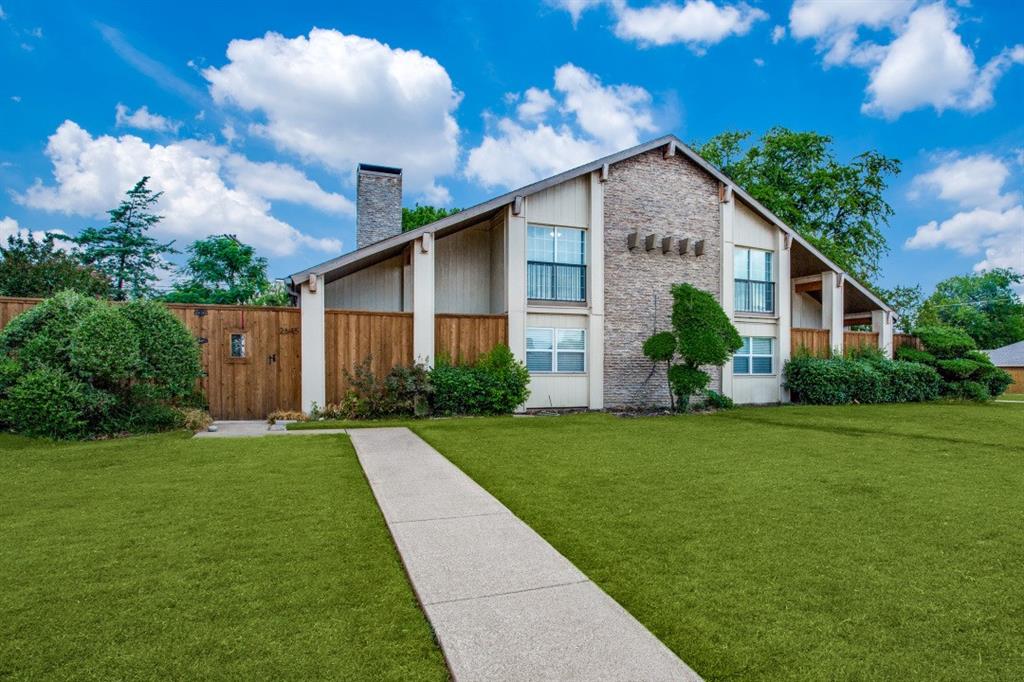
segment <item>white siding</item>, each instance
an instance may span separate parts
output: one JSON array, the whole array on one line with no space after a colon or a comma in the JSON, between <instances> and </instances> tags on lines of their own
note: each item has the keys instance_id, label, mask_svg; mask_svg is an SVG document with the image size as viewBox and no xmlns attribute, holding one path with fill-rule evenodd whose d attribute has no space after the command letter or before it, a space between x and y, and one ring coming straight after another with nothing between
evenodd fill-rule
<instances>
[{"instance_id":1,"label":"white siding","mask_svg":"<svg viewBox=\"0 0 1024 682\"><path fill-rule=\"evenodd\" d=\"M491 309L491 238L490 223L484 222L435 241L436 277L436 313L488 314Z\"/></svg>"},{"instance_id":2,"label":"white siding","mask_svg":"<svg viewBox=\"0 0 1024 682\"><path fill-rule=\"evenodd\" d=\"M792 326L795 328L822 328L822 315L821 304L807 293L798 293L793 295L792 302Z\"/></svg>"},{"instance_id":3,"label":"white siding","mask_svg":"<svg viewBox=\"0 0 1024 682\"><path fill-rule=\"evenodd\" d=\"M397 256L326 284L325 307L331 309L363 310L385 312L396 312L402 310L403 270L404 256Z\"/></svg>"},{"instance_id":4,"label":"white siding","mask_svg":"<svg viewBox=\"0 0 1024 682\"><path fill-rule=\"evenodd\" d=\"M733 375L732 399L739 404L767 404L778 403L780 399L779 389L781 377L780 357L777 324L771 321L765 322L739 322L735 323L740 336L768 337L773 339L773 375L751 375L737 374Z\"/></svg>"},{"instance_id":5,"label":"white siding","mask_svg":"<svg viewBox=\"0 0 1024 682\"><path fill-rule=\"evenodd\" d=\"M587 374L531 374L529 388L531 392L526 404L526 408L550 408L587 407L589 399L589 378ZM527 314L526 327L534 327L584 329L588 327L588 315L580 315L534 314ZM589 348L590 338L587 342Z\"/></svg>"},{"instance_id":6,"label":"white siding","mask_svg":"<svg viewBox=\"0 0 1024 682\"><path fill-rule=\"evenodd\" d=\"M590 208L589 203L589 175L585 175L539 192L526 198L526 217L529 222L566 226L587 227Z\"/></svg>"},{"instance_id":7,"label":"white siding","mask_svg":"<svg viewBox=\"0 0 1024 682\"><path fill-rule=\"evenodd\" d=\"M734 242L736 246L762 249L775 252L776 247L776 228L758 216L740 201L736 201L734 229Z\"/></svg>"},{"instance_id":8,"label":"white siding","mask_svg":"<svg viewBox=\"0 0 1024 682\"><path fill-rule=\"evenodd\" d=\"M506 281L505 272L505 257L506 239L504 217L504 213L499 213L492 221L490 251L490 313L497 313L506 312L507 308Z\"/></svg>"}]
</instances>

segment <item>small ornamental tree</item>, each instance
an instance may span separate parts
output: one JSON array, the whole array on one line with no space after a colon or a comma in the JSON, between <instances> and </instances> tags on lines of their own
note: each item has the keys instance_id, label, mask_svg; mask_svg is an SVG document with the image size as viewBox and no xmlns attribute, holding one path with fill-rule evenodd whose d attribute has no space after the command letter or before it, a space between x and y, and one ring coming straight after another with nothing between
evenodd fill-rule
<instances>
[{"instance_id":1,"label":"small ornamental tree","mask_svg":"<svg viewBox=\"0 0 1024 682\"><path fill-rule=\"evenodd\" d=\"M666 362L670 394L677 398L680 409L687 409L691 396L706 390L711 377L701 368L705 366L723 366L742 344L739 334L713 296L688 284L677 284L671 290L674 300L671 321L673 330L656 334L648 338L644 345L644 354L655 362Z\"/></svg>"},{"instance_id":2,"label":"small ornamental tree","mask_svg":"<svg viewBox=\"0 0 1024 682\"><path fill-rule=\"evenodd\" d=\"M984 401L1001 395L1013 380L1008 373L994 366L987 355L977 350L975 341L964 330L944 325L918 326L914 333L922 341L923 351L909 346L901 347L896 353L897 359L925 364L937 370L942 379L941 390L943 396L955 399Z\"/></svg>"}]
</instances>

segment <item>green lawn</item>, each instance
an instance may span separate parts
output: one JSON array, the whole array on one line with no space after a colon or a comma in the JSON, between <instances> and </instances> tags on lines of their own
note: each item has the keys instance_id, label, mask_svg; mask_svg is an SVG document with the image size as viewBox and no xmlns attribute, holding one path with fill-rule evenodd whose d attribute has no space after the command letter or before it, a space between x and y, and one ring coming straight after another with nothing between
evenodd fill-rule
<instances>
[{"instance_id":1,"label":"green lawn","mask_svg":"<svg viewBox=\"0 0 1024 682\"><path fill-rule=\"evenodd\" d=\"M1003 400L1020 401L1024 402L1024 393L1005 393L999 397L999 400Z\"/></svg>"},{"instance_id":2,"label":"green lawn","mask_svg":"<svg viewBox=\"0 0 1024 682\"><path fill-rule=\"evenodd\" d=\"M231 440L188 440L181 433L114 441L61 445L0 435L0 678L183 679L447 679L447 672L428 625L416 603L386 529L347 438L336 436Z\"/></svg>"},{"instance_id":3,"label":"green lawn","mask_svg":"<svg viewBox=\"0 0 1024 682\"><path fill-rule=\"evenodd\" d=\"M703 416L623 419L606 415L415 422L412 427L538 531L707 679L1000 680L1024 679L1024 414L1016 404L750 408Z\"/></svg>"}]
</instances>

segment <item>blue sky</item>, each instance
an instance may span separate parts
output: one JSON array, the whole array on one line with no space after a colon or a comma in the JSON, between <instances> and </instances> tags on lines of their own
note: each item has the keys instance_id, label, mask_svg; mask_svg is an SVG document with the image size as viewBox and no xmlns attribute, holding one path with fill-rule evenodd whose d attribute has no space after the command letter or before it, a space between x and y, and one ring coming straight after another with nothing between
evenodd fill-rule
<instances>
[{"instance_id":1,"label":"blue sky","mask_svg":"<svg viewBox=\"0 0 1024 682\"><path fill-rule=\"evenodd\" d=\"M901 159L905 167L886 195L895 209L881 285L920 282L927 289L946 276L988 266L1024 267L1024 28L1024 9L1014 2L808 1L782 2L544 0L502 3L162 3L158 5L0 1L0 232L78 229L101 221L103 212L143 173L165 192L160 236L186 243L211 233L230 232L257 246L279 277L353 248L353 168L358 161L399 165L406 170L406 201L464 206L627 145L671 132L693 142L732 128L761 132L775 124L831 134L841 159L870 148Z\"/></svg>"}]
</instances>

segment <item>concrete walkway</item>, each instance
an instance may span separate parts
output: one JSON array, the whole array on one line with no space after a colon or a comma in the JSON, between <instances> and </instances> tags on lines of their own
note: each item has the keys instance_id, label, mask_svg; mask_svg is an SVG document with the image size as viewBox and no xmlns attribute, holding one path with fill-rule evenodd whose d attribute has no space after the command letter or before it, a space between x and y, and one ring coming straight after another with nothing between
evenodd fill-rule
<instances>
[{"instance_id":1,"label":"concrete walkway","mask_svg":"<svg viewBox=\"0 0 1024 682\"><path fill-rule=\"evenodd\" d=\"M420 438L405 428L350 429L349 435L405 565L415 591L432 624L455 680L701 680L698 676L650 632L527 525Z\"/></svg>"},{"instance_id":2,"label":"concrete walkway","mask_svg":"<svg viewBox=\"0 0 1024 682\"><path fill-rule=\"evenodd\" d=\"M199 438L220 438L243 437L320 435L345 433L346 429L335 429L301 430L289 431L284 428L284 424L269 425L265 420L226 420L224 421L214 421L217 431L201 431L196 433L194 437Z\"/></svg>"}]
</instances>

